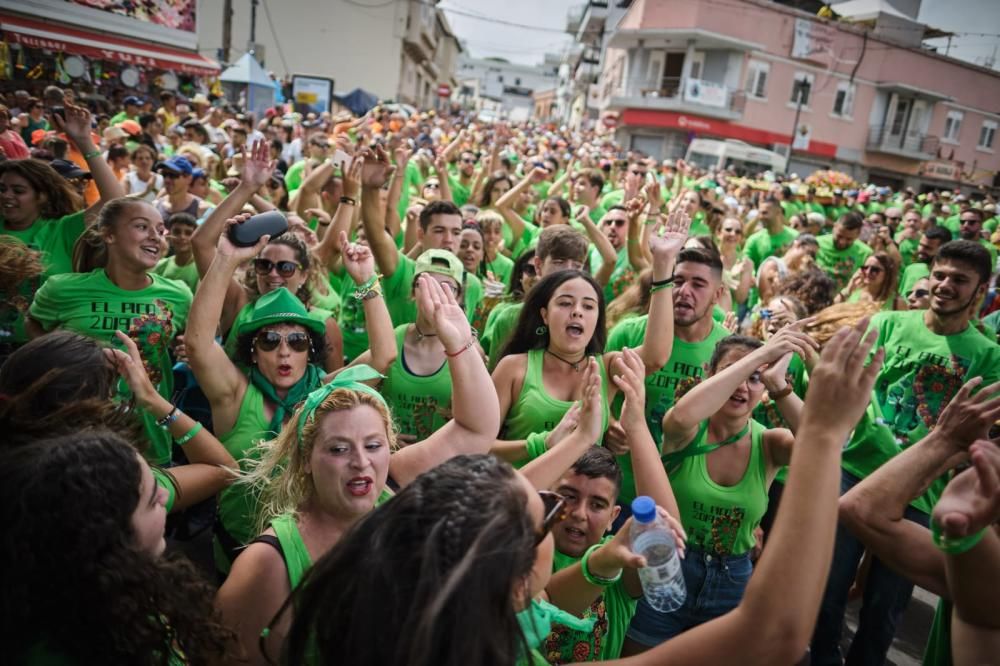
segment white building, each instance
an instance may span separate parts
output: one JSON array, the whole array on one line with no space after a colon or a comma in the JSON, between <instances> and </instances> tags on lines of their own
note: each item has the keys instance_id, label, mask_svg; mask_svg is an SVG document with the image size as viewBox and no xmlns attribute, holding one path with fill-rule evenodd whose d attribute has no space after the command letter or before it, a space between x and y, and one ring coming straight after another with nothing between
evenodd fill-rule
<instances>
[{"instance_id":1,"label":"white building","mask_svg":"<svg viewBox=\"0 0 1000 666\"><path fill-rule=\"evenodd\" d=\"M339 93L361 88L383 99L393 99L421 107L435 107L439 85L457 86L455 71L461 48L442 11L432 4L440 0L408 0L366 5L345 0L296 0L292 1L258 0L255 39L265 55L265 67L278 78L298 74L329 78L334 81L334 89ZM203 51L214 56L222 44L224 3L220 0L202 0L198 6L198 39ZM251 21L251 0L232 0L230 61L234 61L249 48Z\"/></svg>"},{"instance_id":2,"label":"white building","mask_svg":"<svg viewBox=\"0 0 1000 666\"><path fill-rule=\"evenodd\" d=\"M538 66L514 64L498 58L474 59L463 54L459 59L457 76L462 83L453 98L464 106L484 113L486 117L495 116L517 121L525 120L531 116L534 104L532 95L537 90L555 89L558 81L558 63L554 56L546 56L545 64Z\"/></svg>"}]
</instances>

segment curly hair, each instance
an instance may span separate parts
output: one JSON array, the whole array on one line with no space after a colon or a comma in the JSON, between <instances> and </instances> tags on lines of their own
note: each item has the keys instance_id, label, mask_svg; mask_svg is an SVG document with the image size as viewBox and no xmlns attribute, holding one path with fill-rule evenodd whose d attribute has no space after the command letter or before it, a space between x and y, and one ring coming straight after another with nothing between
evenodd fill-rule
<instances>
[{"instance_id":1,"label":"curly hair","mask_svg":"<svg viewBox=\"0 0 1000 666\"><path fill-rule=\"evenodd\" d=\"M416 478L395 497L364 517L310 570L285 607L294 604L295 616L284 647L283 663L306 663L306 655L316 655L316 663L407 664L414 666L509 666L528 650L512 602L512 591L525 586L535 560L536 527L526 507L525 490L510 465L490 455L464 455L455 457ZM490 627L488 632L469 631L469 627Z\"/></svg>"},{"instance_id":2,"label":"curly hair","mask_svg":"<svg viewBox=\"0 0 1000 666\"><path fill-rule=\"evenodd\" d=\"M803 331L808 334L822 346L826 344L838 331L845 327L856 325L862 318L874 315L881 310L882 303L871 301L863 301L855 303L841 303L829 306L817 313L813 321L809 323L804 327Z\"/></svg>"},{"instance_id":3,"label":"curly hair","mask_svg":"<svg viewBox=\"0 0 1000 666\"><path fill-rule=\"evenodd\" d=\"M366 392L343 388L335 390L317 407L314 418L305 424L300 441L298 434L298 422L302 407L285 423L276 439L261 442L253 453L247 456L248 470L238 482L252 486L261 496L257 521L257 533L263 532L277 516L287 513L296 514L313 493L313 481L305 471L305 465L312 455L322 417L330 413L349 410L362 406L368 406L376 410L384 422L389 448L393 451L398 448L397 431L388 407L376 397Z\"/></svg>"},{"instance_id":4,"label":"curly hair","mask_svg":"<svg viewBox=\"0 0 1000 666\"><path fill-rule=\"evenodd\" d=\"M292 232L287 232L272 238L267 245L281 245L291 248L295 254L295 259L302 267L304 278L302 283L295 294L307 309L310 305L311 293L310 285L316 282L317 263L313 259L312 255L304 241ZM253 262L249 262L243 283L250 302L256 301L261 295L257 283L257 277Z\"/></svg>"},{"instance_id":5,"label":"curly hair","mask_svg":"<svg viewBox=\"0 0 1000 666\"><path fill-rule=\"evenodd\" d=\"M73 663L130 664L167 664L178 647L192 663L204 663L224 654L232 633L217 622L212 603L212 589L183 556L157 557L136 547L132 516L139 503L143 461L129 444L109 431L92 430L39 441L0 452L0 511L6 534L1 550L6 569L17 574L8 576L1 602L5 633L18 638L13 654L24 656L39 647L68 656Z\"/></svg>"},{"instance_id":6,"label":"curly hair","mask_svg":"<svg viewBox=\"0 0 1000 666\"><path fill-rule=\"evenodd\" d=\"M607 324L609 330L627 316L634 314L643 315L649 313L652 279L652 269L647 269L641 272L637 280L623 291L620 295L610 302L607 308Z\"/></svg>"},{"instance_id":7,"label":"curly hair","mask_svg":"<svg viewBox=\"0 0 1000 666\"><path fill-rule=\"evenodd\" d=\"M0 177L8 173L15 174L29 183L40 203L39 218L58 219L83 209L83 201L66 179L62 178L50 165L43 161L34 159L20 159L0 162Z\"/></svg>"},{"instance_id":8,"label":"curly hair","mask_svg":"<svg viewBox=\"0 0 1000 666\"><path fill-rule=\"evenodd\" d=\"M34 250L18 239L11 236L0 236L0 293L4 298L5 302L15 298L22 284L39 276L44 272L41 252Z\"/></svg>"},{"instance_id":9,"label":"curly hair","mask_svg":"<svg viewBox=\"0 0 1000 666\"><path fill-rule=\"evenodd\" d=\"M816 313L832 304L836 288L835 282L823 271L817 268L811 268L798 273L790 275L782 280L779 284L775 295L784 295L796 297L806 308L809 315Z\"/></svg>"}]
</instances>

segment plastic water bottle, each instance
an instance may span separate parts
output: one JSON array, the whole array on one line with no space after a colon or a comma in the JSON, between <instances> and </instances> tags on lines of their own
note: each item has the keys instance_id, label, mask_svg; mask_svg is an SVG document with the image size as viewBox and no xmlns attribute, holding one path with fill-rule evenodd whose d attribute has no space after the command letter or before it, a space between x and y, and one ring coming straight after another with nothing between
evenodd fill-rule
<instances>
[{"instance_id":1,"label":"plastic water bottle","mask_svg":"<svg viewBox=\"0 0 1000 666\"><path fill-rule=\"evenodd\" d=\"M639 496L632 503L633 520L630 531L631 549L646 559L647 566L640 569L638 573L645 598L651 607L662 612L676 611L683 603L686 597L686 587L674 537L668 525L658 514L655 502L649 496Z\"/></svg>"}]
</instances>

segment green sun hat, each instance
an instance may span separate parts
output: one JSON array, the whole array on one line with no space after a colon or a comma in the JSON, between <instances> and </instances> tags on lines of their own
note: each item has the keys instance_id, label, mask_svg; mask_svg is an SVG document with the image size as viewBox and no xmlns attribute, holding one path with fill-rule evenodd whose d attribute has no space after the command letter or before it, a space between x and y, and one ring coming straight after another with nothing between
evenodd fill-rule
<instances>
[{"instance_id":1,"label":"green sun hat","mask_svg":"<svg viewBox=\"0 0 1000 666\"><path fill-rule=\"evenodd\" d=\"M254 305L249 319L241 323L237 331L237 335L252 333L268 325L281 324L298 324L321 335L325 333L325 326L322 322L310 316L302 302L285 287L281 287L258 298Z\"/></svg>"}]
</instances>

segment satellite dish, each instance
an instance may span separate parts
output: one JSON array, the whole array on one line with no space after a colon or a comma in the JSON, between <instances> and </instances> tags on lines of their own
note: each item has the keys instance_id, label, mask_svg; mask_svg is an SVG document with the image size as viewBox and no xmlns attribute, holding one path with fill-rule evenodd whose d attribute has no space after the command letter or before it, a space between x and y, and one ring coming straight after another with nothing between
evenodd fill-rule
<instances>
[{"instance_id":1,"label":"satellite dish","mask_svg":"<svg viewBox=\"0 0 1000 666\"><path fill-rule=\"evenodd\" d=\"M139 72L135 69L130 67L122 70L120 74L120 79L123 85L130 88L134 88L139 83L140 77Z\"/></svg>"}]
</instances>

